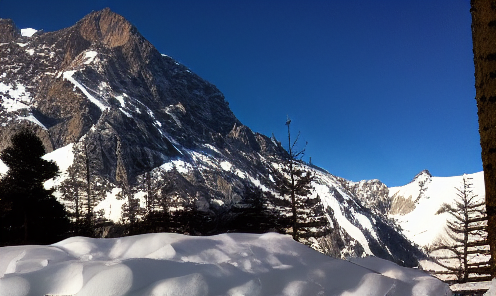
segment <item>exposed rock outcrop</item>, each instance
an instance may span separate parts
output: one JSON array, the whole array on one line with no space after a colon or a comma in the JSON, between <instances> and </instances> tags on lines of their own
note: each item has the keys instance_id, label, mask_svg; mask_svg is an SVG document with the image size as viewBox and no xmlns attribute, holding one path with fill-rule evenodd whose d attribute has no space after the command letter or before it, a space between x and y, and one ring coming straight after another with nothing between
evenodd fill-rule
<instances>
[{"instance_id":1,"label":"exposed rock outcrop","mask_svg":"<svg viewBox=\"0 0 496 296\"><path fill-rule=\"evenodd\" d=\"M0 19L0 43L7 43L15 40L21 36L21 32L20 31L16 26L13 20L9 19Z\"/></svg>"}]
</instances>

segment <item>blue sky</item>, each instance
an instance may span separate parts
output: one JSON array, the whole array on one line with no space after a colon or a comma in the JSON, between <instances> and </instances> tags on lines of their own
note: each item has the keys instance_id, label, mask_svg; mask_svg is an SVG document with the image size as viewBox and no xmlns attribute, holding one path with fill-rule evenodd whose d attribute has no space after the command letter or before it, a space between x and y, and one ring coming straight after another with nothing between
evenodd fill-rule
<instances>
[{"instance_id":1,"label":"blue sky","mask_svg":"<svg viewBox=\"0 0 496 296\"><path fill-rule=\"evenodd\" d=\"M277 139L286 144L286 115L292 119L293 132L301 132L302 143L308 142L305 157L333 174L350 180L379 179L389 186L405 185L422 169L427 169L435 176L449 176L482 171L474 84L474 72L470 25L471 21L469 0L428 0L408 1L386 0L266 1L258 0L218 1L22 1L0 1L0 17L13 19L20 28L29 27L53 31L72 25L89 12L107 7L127 18L160 52L171 56L220 89L237 117L254 131L269 135L274 133Z\"/></svg>"}]
</instances>

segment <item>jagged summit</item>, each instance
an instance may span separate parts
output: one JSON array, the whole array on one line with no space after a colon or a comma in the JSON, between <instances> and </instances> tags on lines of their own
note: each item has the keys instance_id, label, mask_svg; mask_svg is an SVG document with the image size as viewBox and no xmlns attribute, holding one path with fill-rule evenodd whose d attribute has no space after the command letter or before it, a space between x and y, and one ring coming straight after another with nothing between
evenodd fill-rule
<instances>
[{"instance_id":1,"label":"jagged summit","mask_svg":"<svg viewBox=\"0 0 496 296\"><path fill-rule=\"evenodd\" d=\"M136 175L161 165L172 157L182 154L181 148L197 149L199 145L222 143L233 127L241 125L230 109L221 92L214 86L168 56L161 55L153 45L145 39L129 21L108 9L90 13L71 27L54 32L39 34L28 40L20 35L13 22L8 20L4 26L11 41L0 47L2 58L0 65L5 71L0 81L6 86L2 88L4 123L10 122L0 133L2 138L7 140L18 125L33 124L48 150L52 151L85 138L95 142L96 156L102 163L102 173L114 179L118 170L126 171L132 181ZM121 163L125 170L117 169Z\"/></svg>"},{"instance_id":2,"label":"jagged summit","mask_svg":"<svg viewBox=\"0 0 496 296\"><path fill-rule=\"evenodd\" d=\"M125 45L131 39L133 34L137 34L137 29L128 21L122 16L110 10L110 8L106 8L99 11L95 11L89 14L76 24L79 28L81 35L87 40L91 42L100 42L111 48Z\"/></svg>"}]
</instances>

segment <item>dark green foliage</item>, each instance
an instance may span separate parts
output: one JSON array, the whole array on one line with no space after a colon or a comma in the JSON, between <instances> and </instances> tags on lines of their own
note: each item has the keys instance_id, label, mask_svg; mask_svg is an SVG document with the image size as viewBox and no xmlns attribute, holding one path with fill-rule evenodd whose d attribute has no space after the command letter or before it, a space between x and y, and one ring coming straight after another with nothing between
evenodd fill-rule
<instances>
[{"instance_id":1,"label":"dark green foliage","mask_svg":"<svg viewBox=\"0 0 496 296\"><path fill-rule=\"evenodd\" d=\"M282 165L279 169L275 169L271 172L276 184L278 192L282 196L289 196L291 205L291 214L292 233L293 239L298 241L302 238L315 237L323 236L326 233L320 232L315 232L309 231L311 228L325 226L325 217L322 216L322 206L318 200L314 202L309 199L312 187L311 183L314 179L314 175L310 171L305 168L301 159L305 152L305 149L299 150L297 148L299 137L299 133L296 138L292 141L290 127L291 120L288 119L286 123L288 127L288 150ZM310 217L308 217L307 211L312 212ZM320 209L320 214L314 210Z\"/></svg>"},{"instance_id":2,"label":"dark green foliage","mask_svg":"<svg viewBox=\"0 0 496 296\"><path fill-rule=\"evenodd\" d=\"M250 187L245 194L243 203L231 208L228 212L220 216L220 223L219 227L222 232L233 232L256 233L264 233L272 231L284 233L286 228L290 227L291 223L291 218L282 216L277 210L269 208L269 197L275 198L269 195L271 193L264 192L260 189L255 187Z\"/></svg>"},{"instance_id":3,"label":"dark green foliage","mask_svg":"<svg viewBox=\"0 0 496 296\"><path fill-rule=\"evenodd\" d=\"M0 159L9 167L9 171L0 181L0 194L1 202L4 207L0 215L1 244L40 243L53 243L62 238L68 229L69 223L64 207L52 196L53 190L44 189L44 182L59 175L56 163L40 158L45 154L45 150L40 139L31 131L23 129L11 138L11 146L0 153Z\"/></svg>"}]
</instances>

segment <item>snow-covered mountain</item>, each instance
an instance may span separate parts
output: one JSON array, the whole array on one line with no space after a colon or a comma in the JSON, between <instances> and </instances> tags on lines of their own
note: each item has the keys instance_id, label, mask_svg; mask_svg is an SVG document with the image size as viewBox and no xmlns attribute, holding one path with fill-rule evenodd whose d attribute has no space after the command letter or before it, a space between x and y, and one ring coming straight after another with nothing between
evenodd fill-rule
<instances>
[{"instance_id":1,"label":"snow-covered mountain","mask_svg":"<svg viewBox=\"0 0 496 296\"><path fill-rule=\"evenodd\" d=\"M391 262L374 257L356 258L350 261L330 258L292 240L290 236L271 233L265 234L224 234L207 237L196 237L167 233L159 233L113 239L96 239L73 237L49 246L20 246L0 248L0 290L3 295L92 295L181 295L185 296L206 295L248 295L252 296L273 295L357 295L386 295L395 296L452 295L447 285L420 270L401 267Z\"/></svg>"},{"instance_id":2,"label":"snow-covered mountain","mask_svg":"<svg viewBox=\"0 0 496 296\"><path fill-rule=\"evenodd\" d=\"M446 221L451 218L449 213L435 214L444 203L452 204L457 197L457 192L456 188L462 189L464 176L442 177L434 177L427 171L421 171L409 184L399 187L395 187L389 188L389 196L391 200L391 209L389 213L390 217L396 220L402 229L404 234L408 239L422 247L427 247L446 237ZM483 172L464 175L472 184L472 190L474 195L476 195L478 200L483 201L485 197Z\"/></svg>"},{"instance_id":3,"label":"snow-covered mountain","mask_svg":"<svg viewBox=\"0 0 496 296\"><path fill-rule=\"evenodd\" d=\"M195 74L172 58L160 53L127 20L107 9L88 15L71 27L54 32L18 29L12 20L0 19L0 149L8 146L10 137L20 126L28 126L36 132L50 153L45 157L56 161L65 173L50 185L58 185L67 176L66 171L74 160L73 147L86 143L91 159L97 163L98 174L112 182L115 187L97 207L109 219L117 221L122 217L121 208L124 201L115 198L122 184L135 185L141 176L149 172L166 171L170 180L176 180L175 194L180 198L193 202L203 210L214 214L224 209L241 203L249 190L254 187L273 194L275 200L288 200L277 193L273 172L279 171L282 160L287 153L277 140L252 131L235 117L223 95L216 87ZM389 210L387 187L378 181L348 182L314 166L300 165L314 173L313 190L307 201L328 221L323 227L332 230L324 239L309 238L308 243L317 249L338 257L373 255L413 267L424 254L400 233L388 216ZM143 194L137 193L144 205Z\"/></svg>"}]
</instances>

